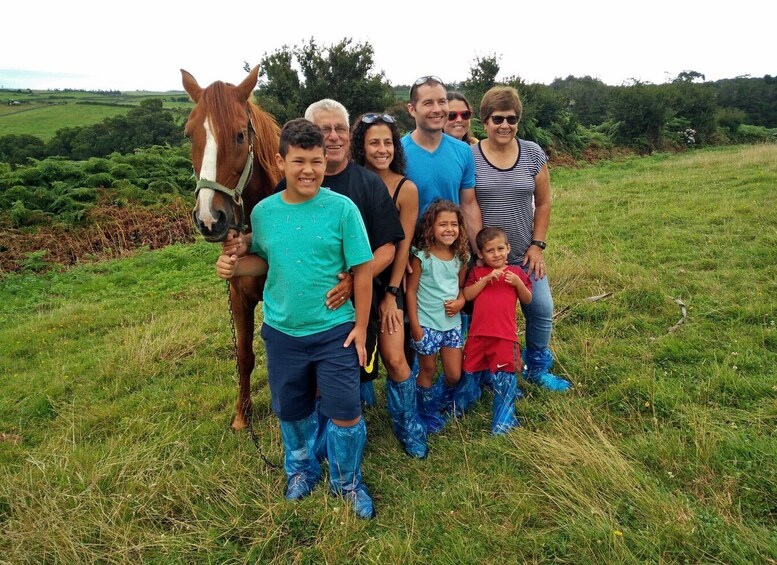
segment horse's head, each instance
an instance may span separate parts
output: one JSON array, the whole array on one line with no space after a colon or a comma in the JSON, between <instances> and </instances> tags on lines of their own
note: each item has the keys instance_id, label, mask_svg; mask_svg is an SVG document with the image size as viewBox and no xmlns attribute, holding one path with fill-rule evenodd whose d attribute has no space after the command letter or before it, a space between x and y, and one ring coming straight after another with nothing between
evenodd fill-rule
<instances>
[{"instance_id":1,"label":"horse's head","mask_svg":"<svg viewBox=\"0 0 777 565\"><path fill-rule=\"evenodd\" d=\"M254 157L252 147L255 134L249 101L257 81L259 68L255 67L243 81L237 86L218 81L203 89L191 74L181 68L183 86L195 104L186 124L185 132L192 145L192 160L197 181L196 203L193 212L193 218L196 229L209 241L224 241L230 228L241 230L246 222L242 193L251 176Z\"/></svg>"}]
</instances>

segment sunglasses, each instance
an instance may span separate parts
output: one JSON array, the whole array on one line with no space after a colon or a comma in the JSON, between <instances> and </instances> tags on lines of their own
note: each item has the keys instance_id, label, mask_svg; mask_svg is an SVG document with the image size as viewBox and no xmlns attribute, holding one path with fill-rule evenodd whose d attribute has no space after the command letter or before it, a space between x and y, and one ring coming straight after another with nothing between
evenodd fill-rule
<instances>
[{"instance_id":1,"label":"sunglasses","mask_svg":"<svg viewBox=\"0 0 777 565\"><path fill-rule=\"evenodd\" d=\"M472 110L465 110L463 111L449 111L448 116L448 121L455 121L459 116L463 120L467 120L471 119L472 115Z\"/></svg>"},{"instance_id":2,"label":"sunglasses","mask_svg":"<svg viewBox=\"0 0 777 565\"><path fill-rule=\"evenodd\" d=\"M443 86L443 88L447 88L444 82L438 77L434 75L426 75L418 78L413 84L410 89L410 100L413 101L415 97L415 93L420 86L425 84L428 82L432 82Z\"/></svg>"},{"instance_id":3,"label":"sunglasses","mask_svg":"<svg viewBox=\"0 0 777 565\"><path fill-rule=\"evenodd\" d=\"M424 76L418 78L413 84L414 88L420 86L431 80L432 81L444 85L443 81L438 77L434 75L430 75Z\"/></svg>"},{"instance_id":4,"label":"sunglasses","mask_svg":"<svg viewBox=\"0 0 777 565\"><path fill-rule=\"evenodd\" d=\"M509 125L515 125L518 123L519 119L517 115L503 116L499 115L493 116L493 115L489 118L494 125L500 125L506 120Z\"/></svg>"},{"instance_id":5,"label":"sunglasses","mask_svg":"<svg viewBox=\"0 0 777 565\"><path fill-rule=\"evenodd\" d=\"M391 124L395 123L395 119L390 115L386 113L378 114L380 113L369 113L364 115L361 119L362 122L366 124L371 124L377 121L382 121L386 123Z\"/></svg>"}]
</instances>

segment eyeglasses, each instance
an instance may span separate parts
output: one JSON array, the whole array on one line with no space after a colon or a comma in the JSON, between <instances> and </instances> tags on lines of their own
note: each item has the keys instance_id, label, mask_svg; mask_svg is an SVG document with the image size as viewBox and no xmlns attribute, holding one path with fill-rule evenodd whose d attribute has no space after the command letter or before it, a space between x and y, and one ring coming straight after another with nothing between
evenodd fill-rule
<instances>
[{"instance_id":1,"label":"eyeglasses","mask_svg":"<svg viewBox=\"0 0 777 565\"><path fill-rule=\"evenodd\" d=\"M380 113L369 113L364 115L361 119L362 123L371 124L377 121L382 121L386 123L391 124L395 123L395 119L390 115L386 113L378 114Z\"/></svg>"},{"instance_id":2,"label":"eyeglasses","mask_svg":"<svg viewBox=\"0 0 777 565\"><path fill-rule=\"evenodd\" d=\"M494 125L500 125L506 120L509 125L515 125L518 123L519 119L517 115L504 116L498 115L493 115L489 118Z\"/></svg>"},{"instance_id":3,"label":"eyeglasses","mask_svg":"<svg viewBox=\"0 0 777 565\"><path fill-rule=\"evenodd\" d=\"M349 129L345 126L340 125L336 126L327 125L325 126L319 126L324 136L325 137L329 136L333 131L339 136L343 136L349 134Z\"/></svg>"},{"instance_id":4,"label":"eyeglasses","mask_svg":"<svg viewBox=\"0 0 777 565\"><path fill-rule=\"evenodd\" d=\"M465 110L463 111L449 111L448 116L448 121L455 121L459 116L463 120L467 120L471 119L472 115L472 110Z\"/></svg>"}]
</instances>

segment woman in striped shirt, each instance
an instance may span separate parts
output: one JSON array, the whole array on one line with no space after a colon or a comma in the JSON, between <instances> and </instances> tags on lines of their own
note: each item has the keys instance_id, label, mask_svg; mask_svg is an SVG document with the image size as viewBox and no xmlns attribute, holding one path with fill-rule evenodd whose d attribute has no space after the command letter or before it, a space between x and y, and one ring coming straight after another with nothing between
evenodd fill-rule
<instances>
[{"instance_id":1,"label":"woman in striped shirt","mask_svg":"<svg viewBox=\"0 0 777 565\"><path fill-rule=\"evenodd\" d=\"M533 286L533 298L530 304L521 305L526 322L524 361L527 365L523 375L527 380L551 390L564 391L571 387L570 382L549 372L554 360L549 348L552 329L553 304L544 257L545 241L550 219L551 207L550 182L545 152L535 143L517 138L518 123L522 113L522 105L517 91L511 87L498 86L489 90L482 99L479 113L488 137L472 147L476 168L476 197L482 213L483 226L500 226L507 234L511 250L507 263L520 266L530 278Z\"/></svg>"}]
</instances>

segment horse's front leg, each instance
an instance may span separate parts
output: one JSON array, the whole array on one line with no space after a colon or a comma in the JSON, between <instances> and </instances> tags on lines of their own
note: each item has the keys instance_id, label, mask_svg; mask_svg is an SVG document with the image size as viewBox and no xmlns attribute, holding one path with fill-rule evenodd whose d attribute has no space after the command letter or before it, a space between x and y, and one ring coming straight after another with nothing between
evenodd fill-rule
<instances>
[{"instance_id":1,"label":"horse's front leg","mask_svg":"<svg viewBox=\"0 0 777 565\"><path fill-rule=\"evenodd\" d=\"M255 326L255 310L259 299L259 295L256 289L256 282L249 280L246 276L234 280L230 286L230 299L232 303L232 311L235 327L237 346L237 366L239 377L239 385L235 416L231 427L236 431L240 431L250 426L252 411L251 388L251 374L255 366L255 356L253 345Z\"/></svg>"}]
</instances>

